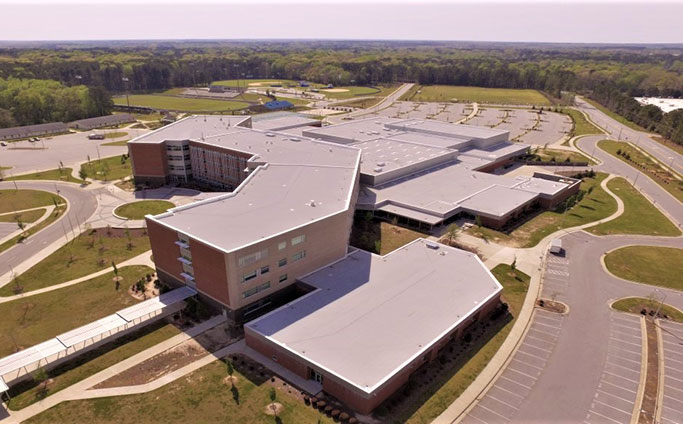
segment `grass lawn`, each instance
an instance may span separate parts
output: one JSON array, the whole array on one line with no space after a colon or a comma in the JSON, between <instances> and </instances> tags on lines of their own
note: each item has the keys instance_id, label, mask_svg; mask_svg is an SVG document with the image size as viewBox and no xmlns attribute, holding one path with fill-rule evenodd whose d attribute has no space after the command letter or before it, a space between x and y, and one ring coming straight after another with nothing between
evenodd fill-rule
<instances>
[{"instance_id":1,"label":"grass lawn","mask_svg":"<svg viewBox=\"0 0 683 424\"><path fill-rule=\"evenodd\" d=\"M131 241L133 246L128 250L128 240L123 230L111 230L111 236L107 234L107 229L102 228L94 231L92 235L86 233L82 234L23 273L18 276L19 285L23 287L23 292L34 290L73 280L110 267L112 262L118 263L138 255L150 249L149 239L143 230L130 230ZM14 294L14 284L8 284L0 289L0 296L9 296Z\"/></svg>"},{"instance_id":2,"label":"grass lawn","mask_svg":"<svg viewBox=\"0 0 683 424\"><path fill-rule=\"evenodd\" d=\"M147 266L132 266L119 269L119 276L124 277L118 292L112 280L114 276L113 272L72 286L49 292L0 304L0 314L3 318L0 322L0 358L22 349L27 348L70 330L104 317L139 301L127 294L127 288L142 276L153 271Z\"/></svg>"},{"instance_id":3,"label":"grass lawn","mask_svg":"<svg viewBox=\"0 0 683 424\"><path fill-rule=\"evenodd\" d=\"M230 87L260 87L267 88L274 84L279 84L283 86L294 86L298 87L299 83L293 80L279 79L234 79L230 80L213 81L212 84L217 85L222 85Z\"/></svg>"},{"instance_id":4,"label":"grass lawn","mask_svg":"<svg viewBox=\"0 0 683 424\"><path fill-rule=\"evenodd\" d=\"M131 115L133 115L135 119L142 121L157 121L163 118L163 115L160 113L153 112L155 113L131 113ZM127 112L114 112L114 114L119 113L129 113ZM125 96L124 99L125 101Z\"/></svg>"},{"instance_id":5,"label":"grass lawn","mask_svg":"<svg viewBox=\"0 0 683 424\"><path fill-rule=\"evenodd\" d=\"M538 90L522 89L512 89L441 85L421 86L416 85L400 99L404 100L430 102L446 102L450 101L501 104L550 106L551 102L542 94Z\"/></svg>"},{"instance_id":6,"label":"grass lawn","mask_svg":"<svg viewBox=\"0 0 683 424\"><path fill-rule=\"evenodd\" d=\"M32 227L26 232L6 241L0 245L0 253L14 246L19 243L55 222L55 221L61 217L65 210L63 206L67 202L62 198L60 196L58 201L60 206L54 209L50 216L38 224Z\"/></svg>"},{"instance_id":7,"label":"grass lawn","mask_svg":"<svg viewBox=\"0 0 683 424\"><path fill-rule=\"evenodd\" d=\"M123 137L128 135L128 133L126 132L120 131L117 131L113 132L105 132L104 135L105 139L110 139Z\"/></svg>"},{"instance_id":8,"label":"grass lawn","mask_svg":"<svg viewBox=\"0 0 683 424\"><path fill-rule=\"evenodd\" d=\"M119 216L134 220L138 220L143 219L145 215L150 214L156 215L164 212L168 209L175 207L173 203L167 201L157 200L146 200L142 201L138 201L125 204L116 208L114 213Z\"/></svg>"},{"instance_id":9,"label":"grass lawn","mask_svg":"<svg viewBox=\"0 0 683 424\"><path fill-rule=\"evenodd\" d=\"M683 201L683 181L678 179L669 171L662 168L659 163L644 154L629 143L609 140L602 140L598 142L598 147L631 166L639 169L682 203ZM630 159L628 159L621 155L616 154L619 150L628 154Z\"/></svg>"},{"instance_id":10,"label":"grass lawn","mask_svg":"<svg viewBox=\"0 0 683 424\"><path fill-rule=\"evenodd\" d=\"M130 140L131 139L125 139L123 140L110 142L104 143L100 146L126 146Z\"/></svg>"},{"instance_id":11,"label":"grass lawn","mask_svg":"<svg viewBox=\"0 0 683 424\"><path fill-rule=\"evenodd\" d=\"M570 116L574 124L569 136L578 136L592 134L601 134L602 131L586 119L585 115L581 112L575 109L566 108L561 111Z\"/></svg>"},{"instance_id":12,"label":"grass lawn","mask_svg":"<svg viewBox=\"0 0 683 424\"><path fill-rule=\"evenodd\" d=\"M570 162L587 162L590 164L596 163L591 159L583 154L578 152L561 150L557 150L546 148L541 148L531 151L535 156L539 157L541 161L550 161L554 158L557 163L565 162L568 157Z\"/></svg>"},{"instance_id":13,"label":"grass lawn","mask_svg":"<svg viewBox=\"0 0 683 424\"><path fill-rule=\"evenodd\" d=\"M379 95L382 90L373 87L361 86L336 86L332 89L325 89L327 88L320 89L320 93L331 99L347 99L355 97L366 96L372 96ZM340 92L330 91L332 90L346 90Z\"/></svg>"},{"instance_id":14,"label":"grass lawn","mask_svg":"<svg viewBox=\"0 0 683 424\"><path fill-rule=\"evenodd\" d=\"M628 246L620 248L609 253L605 257L605 263L610 272L621 278L646 284L665 287L679 290L683 290L683 249L667 247L649 246Z\"/></svg>"},{"instance_id":15,"label":"grass lawn","mask_svg":"<svg viewBox=\"0 0 683 424\"><path fill-rule=\"evenodd\" d=\"M64 168L60 169L56 169L28 174L25 174L17 176L14 176L4 179L8 181L15 180L52 180L70 182L81 184L86 183L82 179L76 178L72 176L72 168Z\"/></svg>"},{"instance_id":16,"label":"grass lawn","mask_svg":"<svg viewBox=\"0 0 683 424\"><path fill-rule=\"evenodd\" d=\"M132 169L130 159L128 156L120 155L111 157L100 159L96 159L81 165L81 169L85 169L89 178L107 181L120 179L132 175Z\"/></svg>"},{"instance_id":17,"label":"grass lawn","mask_svg":"<svg viewBox=\"0 0 683 424\"><path fill-rule=\"evenodd\" d=\"M558 230L585 224L605 218L613 214L617 209L616 201L601 188L600 184L608 175L603 173L598 173L595 178L585 178L581 184L580 189L586 192L592 188L591 195L586 194L583 199L572 208L564 213L559 213L555 211L544 211L507 233L498 231L484 227L473 227L467 230L469 234L490 240L503 245L515 247L532 247L539 243L546 236Z\"/></svg>"},{"instance_id":18,"label":"grass lawn","mask_svg":"<svg viewBox=\"0 0 683 424\"><path fill-rule=\"evenodd\" d=\"M593 100L586 97L581 97L586 101L593 106L613 119L626 126L637 131L650 132L642 127L628 120L624 117L614 112L597 102Z\"/></svg>"},{"instance_id":19,"label":"grass lawn","mask_svg":"<svg viewBox=\"0 0 683 424\"><path fill-rule=\"evenodd\" d=\"M430 235L422 233L383 221L373 219L369 221L362 217L355 217L350 238L350 244L361 249L382 255L384 255L418 238L424 237L425 238Z\"/></svg>"},{"instance_id":20,"label":"grass lawn","mask_svg":"<svg viewBox=\"0 0 683 424\"><path fill-rule=\"evenodd\" d=\"M232 374L236 377L235 390L231 393L230 384L225 382L226 372L226 365L223 360L217 360L192 373L149 393L126 396L64 402L24 422L27 423L45 423L66 422L74 424L107 423L125 424L166 423L216 423L263 424L281 423L292 424L331 424L333 421L311 407L307 406L288 392L289 387L277 386L277 401L283 405L283 409L278 415L278 421L266 413L266 406L270 403L269 392L272 386L269 381L252 381L237 370Z\"/></svg>"},{"instance_id":21,"label":"grass lawn","mask_svg":"<svg viewBox=\"0 0 683 424\"><path fill-rule=\"evenodd\" d=\"M668 236L677 236L681 234L678 228L663 214L642 195L638 190L634 189L628 181L620 177L613 179L607 183L607 187L614 193L621 198L624 203L624 213L619 217L614 220L603 223L585 230L597 235L622 234L634 234Z\"/></svg>"},{"instance_id":22,"label":"grass lawn","mask_svg":"<svg viewBox=\"0 0 683 424\"><path fill-rule=\"evenodd\" d=\"M612 304L612 308L623 312L627 312L635 314L641 314L642 309L646 309L656 311L660 304L660 299L652 300L652 299L637 297L631 297L623 299L617 301ZM660 311L660 315L666 315L672 320L683 324L683 312L667 304L662 304Z\"/></svg>"},{"instance_id":23,"label":"grass lawn","mask_svg":"<svg viewBox=\"0 0 683 424\"><path fill-rule=\"evenodd\" d=\"M19 220L24 223L32 223L36 221L43 216L47 209L39 209L18 213L19 214L12 213L0 215L0 222L15 222Z\"/></svg>"},{"instance_id":24,"label":"grass lawn","mask_svg":"<svg viewBox=\"0 0 683 424\"><path fill-rule=\"evenodd\" d=\"M12 387L10 391L11 401L7 404L12 411L22 409L44 398L45 395L51 395L91 376L136 354L168 339L180 333L179 329L174 326L163 321L159 321L81 355L54 369L48 371L50 382L47 387L47 393L42 393L38 384L34 381L26 381Z\"/></svg>"},{"instance_id":25,"label":"grass lawn","mask_svg":"<svg viewBox=\"0 0 683 424\"><path fill-rule=\"evenodd\" d=\"M58 195L44 191L23 189L18 190L8 189L0 190L0 213L5 213L44 206L53 206L55 201L60 202L64 202L64 200Z\"/></svg>"},{"instance_id":26,"label":"grass lawn","mask_svg":"<svg viewBox=\"0 0 683 424\"><path fill-rule=\"evenodd\" d=\"M513 270L508 264L500 264L491 271L503 286L502 300L508 304L510 315L507 321L501 321L498 329L494 324L490 336L473 341L464 354L464 358L445 365L445 369L439 372L434 381L428 384L428 389L424 390L420 389L420 393L413 394L385 415L381 416L382 422L397 423L424 424L430 423L467 389L496 353L508 335L518 316L527 293L530 277L518 270Z\"/></svg>"},{"instance_id":27,"label":"grass lawn","mask_svg":"<svg viewBox=\"0 0 683 424\"><path fill-rule=\"evenodd\" d=\"M136 106L147 107L155 109L195 112L215 112L236 110L245 108L249 105L243 102L196 98L191 98L177 97L169 95L129 95L130 104ZM126 105L126 97L117 97L113 99L116 105Z\"/></svg>"}]
</instances>

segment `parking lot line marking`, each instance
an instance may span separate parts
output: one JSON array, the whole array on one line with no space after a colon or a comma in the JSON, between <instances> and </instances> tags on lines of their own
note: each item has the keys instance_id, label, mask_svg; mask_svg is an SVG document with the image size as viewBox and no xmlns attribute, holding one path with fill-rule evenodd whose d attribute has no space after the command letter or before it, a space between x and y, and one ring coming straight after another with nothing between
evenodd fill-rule
<instances>
[{"instance_id":1,"label":"parking lot line marking","mask_svg":"<svg viewBox=\"0 0 683 424\"><path fill-rule=\"evenodd\" d=\"M683 412L676 409L670 407L666 405L663 405L664 410L665 409L668 409L677 413Z\"/></svg>"},{"instance_id":2,"label":"parking lot line marking","mask_svg":"<svg viewBox=\"0 0 683 424\"><path fill-rule=\"evenodd\" d=\"M616 333L625 335L639 340L643 339L641 335L636 335L628 333L622 331L612 330L611 334L610 332L610 338L612 335L612 333Z\"/></svg>"},{"instance_id":3,"label":"parking lot line marking","mask_svg":"<svg viewBox=\"0 0 683 424\"><path fill-rule=\"evenodd\" d=\"M522 361L517 358L513 358L511 362L514 361L520 362L521 363L527 366L529 366L537 369L542 371L544 368Z\"/></svg>"},{"instance_id":4,"label":"parking lot line marking","mask_svg":"<svg viewBox=\"0 0 683 424\"><path fill-rule=\"evenodd\" d=\"M676 360L669 357L666 357L665 355L665 361L671 361L683 364L683 361Z\"/></svg>"},{"instance_id":5,"label":"parking lot line marking","mask_svg":"<svg viewBox=\"0 0 683 424\"><path fill-rule=\"evenodd\" d=\"M668 379L669 378L676 381L683 382L683 379L678 379L680 378L673 377L669 375L665 375L665 379ZM667 368L666 366L665 368Z\"/></svg>"},{"instance_id":6,"label":"parking lot line marking","mask_svg":"<svg viewBox=\"0 0 683 424\"><path fill-rule=\"evenodd\" d=\"M640 372L636 370L630 369L632 368L625 367L621 365L615 364L608 361L606 361L607 364L621 368L622 368L628 371L637 373L639 374Z\"/></svg>"},{"instance_id":7,"label":"parking lot line marking","mask_svg":"<svg viewBox=\"0 0 683 424\"><path fill-rule=\"evenodd\" d=\"M640 356L642 352L639 350L631 350L627 349L624 347L616 347L619 351L623 351L628 352L634 354L638 354L636 355Z\"/></svg>"},{"instance_id":8,"label":"parking lot line marking","mask_svg":"<svg viewBox=\"0 0 683 424\"><path fill-rule=\"evenodd\" d=\"M486 396L494 400L511 408L515 410L515 411L519 410L519 408L510 404L495 397L490 395L488 395Z\"/></svg>"},{"instance_id":9,"label":"parking lot line marking","mask_svg":"<svg viewBox=\"0 0 683 424\"><path fill-rule=\"evenodd\" d=\"M621 400L629 403L632 404L635 402L632 400L625 399L623 398L602 390L599 389L596 391L604 394ZM596 395L597 397L597 394Z\"/></svg>"},{"instance_id":10,"label":"parking lot line marking","mask_svg":"<svg viewBox=\"0 0 683 424\"><path fill-rule=\"evenodd\" d=\"M613 322L622 321L620 322L625 322L630 324L634 324L638 321L634 320L630 320L623 317L623 315L621 316L612 316L610 320Z\"/></svg>"},{"instance_id":11,"label":"parking lot line marking","mask_svg":"<svg viewBox=\"0 0 683 424\"><path fill-rule=\"evenodd\" d=\"M509 418L506 417L495 411L480 404L477 405L477 406L490 412L502 418L507 421L509 421Z\"/></svg>"},{"instance_id":12,"label":"parking lot line marking","mask_svg":"<svg viewBox=\"0 0 683 424\"><path fill-rule=\"evenodd\" d=\"M541 322L537 321L535 321L534 324L541 325L555 329L559 331L562 328L560 327L556 327L551 325L545 324Z\"/></svg>"},{"instance_id":13,"label":"parking lot line marking","mask_svg":"<svg viewBox=\"0 0 683 424\"><path fill-rule=\"evenodd\" d=\"M530 330L535 331L552 336L556 338L557 340L558 336L559 335L548 332L534 328L533 329L533 324L532 327L531 326Z\"/></svg>"},{"instance_id":14,"label":"parking lot line marking","mask_svg":"<svg viewBox=\"0 0 683 424\"><path fill-rule=\"evenodd\" d=\"M639 384L639 381L634 380L617 374L612 373L608 371L603 370L603 373L615 376L616 377L629 381L633 382L634 383Z\"/></svg>"},{"instance_id":15,"label":"parking lot line marking","mask_svg":"<svg viewBox=\"0 0 683 424\"><path fill-rule=\"evenodd\" d=\"M518 382L507 377L503 376L499 377L506 380L507 380L521 386L530 390L532 390L532 387L526 385Z\"/></svg>"},{"instance_id":16,"label":"parking lot line marking","mask_svg":"<svg viewBox=\"0 0 683 424\"><path fill-rule=\"evenodd\" d=\"M543 361L547 361L547 358L545 358L535 355L529 353L518 349L518 351L516 352L520 353L525 354L532 357L543 360Z\"/></svg>"},{"instance_id":17,"label":"parking lot line marking","mask_svg":"<svg viewBox=\"0 0 683 424\"><path fill-rule=\"evenodd\" d=\"M676 350L683 348L683 345L680 343L673 342L665 340L663 340L663 343L670 345L676 346Z\"/></svg>"},{"instance_id":18,"label":"parking lot line marking","mask_svg":"<svg viewBox=\"0 0 683 424\"><path fill-rule=\"evenodd\" d=\"M591 409L591 410L588 411L592 414L593 414L597 415L601 417L609 420L618 424L624 424L619 421L613 419L602 414L596 412Z\"/></svg>"},{"instance_id":19,"label":"parking lot line marking","mask_svg":"<svg viewBox=\"0 0 683 424\"><path fill-rule=\"evenodd\" d=\"M637 329L633 326L622 325L622 324L613 323L614 326L617 327L621 327L625 328L629 330L633 330Z\"/></svg>"},{"instance_id":20,"label":"parking lot line marking","mask_svg":"<svg viewBox=\"0 0 683 424\"><path fill-rule=\"evenodd\" d=\"M485 424L489 424L489 423L471 414L472 411L466 415L474 419Z\"/></svg>"},{"instance_id":21,"label":"parking lot line marking","mask_svg":"<svg viewBox=\"0 0 683 424\"><path fill-rule=\"evenodd\" d=\"M662 396L665 398L667 398L680 403L681 402L683 402L680 398L675 398L670 396L666 394ZM683 412L683 411L679 411L679 412Z\"/></svg>"},{"instance_id":22,"label":"parking lot line marking","mask_svg":"<svg viewBox=\"0 0 683 424\"><path fill-rule=\"evenodd\" d=\"M554 343L551 341L546 340L536 337L532 336L528 334L527 335L528 338L540 341L544 343L551 343L554 347Z\"/></svg>"},{"instance_id":23,"label":"parking lot line marking","mask_svg":"<svg viewBox=\"0 0 683 424\"><path fill-rule=\"evenodd\" d=\"M594 399L594 403L595 402L613 409L617 411L621 412L629 416L629 418L632 414L632 411L628 411L628 412L621 409L615 407L604 402L602 402L596 399Z\"/></svg>"},{"instance_id":24,"label":"parking lot line marking","mask_svg":"<svg viewBox=\"0 0 683 424\"><path fill-rule=\"evenodd\" d=\"M522 399L525 397L517 393L511 391L499 386L495 385L494 384L494 388L496 388L500 390L504 391L515 396L517 396Z\"/></svg>"},{"instance_id":25,"label":"parking lot line marking","mask_svg":"<svg viewBox=\"0 0 683 424\"><path fill-rule=\"evenodd\" d=\"M545 349L543 348L537 347L528 343L525 341L524 343L523 341L522 347L525 346L527 346L536 349L544 351L550 353L552 353L552 350Z\"/></svg>"},{"instance_id":26,"label":"parking lot line marking","mask_svg":"<svg viewBox=\"0 0 683 424\"><path fill-rule=\"evenodd\" d=\"M609 353L607 358L609 359L610 357L611 356L620 360L624 360L640 365L641 363L641 361L639 360L635 360L621 356L611 353Z\"/></svg>"},{"instance_id":27,"label":"parking lot line marking","mask_svg":"<svg viewBox=\"0 0 683 424\"><path fill-rule=\"evenodd\" d=\"M562 324L563 320L563 319L547 315L547 314L541 312L537 312L536 318L538 319L542 319Z\"/></svg>"},{"instance_id":28,"label":"parking lot line marking","mask_svg":"<svg viewBox=\"0 0 683 424\"><path fill-rule=\"evenodd\" d=\"M509 365L507 368L507 369L518 373L527 377L532 378L532 379L537 380L537 377L535 376L533 376L518 370L510 367Z\"/></svg>"},{"instance_id":29,"label":"parking lot line marking","mask_svg":"<svg viewBox=\"0 0 683 424\"><path fill-rule=\"evenodd\" d=\"M637 394L636 391L617 385L608 381L604 380L601 379L600 382L601 384L604 383L611 385L620 389L625 390L634 394Z\"/></svg>"},{"instance_id":30,"label":"parking lot line marking","mask_svg":"<svg viewBox=\"0 0 683 424\"><path fill-rule=\"evenodd\" d=\"M614 340L620 343L625 343L631 345L636 346L640 348L642 345L639 343L635 343L619 339L611 337L610 336L610 340Z\"/></svg>"},{"instance_id":31,"label":"parking lot line marking","mask_svg":"<svg viewBox=\"0 0 683 424\"><path fill-rule=\"evenodd\" d=\"M667 418L663 416L661 418L662 421L666 421L671 423L674 424L680 424Z\"/></svg>"},{"instance_id":32,"label":"parking lot line marking","mask_svg":"<svg viewBox=\"0 0 683 424\"><path fill-rule=\"evenodd\" d=\"M680 389L672 386L666 385L665 384L665 388L670 389L672 389L679 392L683 393L683 389ZM683 397L678 397L680 398L676 399L677 401L682 402L683 402Z\"/></svg>"}]
</instances>

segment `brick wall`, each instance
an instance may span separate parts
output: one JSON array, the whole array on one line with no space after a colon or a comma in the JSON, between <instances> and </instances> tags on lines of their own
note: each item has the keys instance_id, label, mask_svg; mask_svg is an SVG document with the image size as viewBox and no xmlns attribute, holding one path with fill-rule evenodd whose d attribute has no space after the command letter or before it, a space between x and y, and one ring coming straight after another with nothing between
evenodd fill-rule
<instances>
[{"instance_id":1,"label":"brick wall","mask_svg":"<svg viewBox=\"0 0 683 424\"><path fill-rule=\"evenodd\" d=\"M164 181L168 175L168 167L166 155L165 143L128 143L129 153L131 157L133 173L136 181L145 179L158 180L164 177Z\"/></svg>"},{"instance_id":2,"label":"brick wall","mask_svg":"<svg viewBox=\"0 0 683 424\"><path fill-rule=\"evenodd\" d=\"M183 271L181 263L177 259L180 255L179 248L175 243L178 239L176 231L168 228L151 220L146 219L148 233L151 244L155 265L166 273L171 275L181 281L185 280L179 275Z\"/></svg>"},{"instance_id":3,"label":"brick wall","mask_svg":"<svg viewBox=\"0 0 683 424\"><path fill-rule=\"evenodd\" d=\"M190 251L192 255L192 264L194 271L195 283L198 290L227 305L230 305L230 300L225 255L224 253L195 240L190 237Z\"/></svg>"}]
</instances>

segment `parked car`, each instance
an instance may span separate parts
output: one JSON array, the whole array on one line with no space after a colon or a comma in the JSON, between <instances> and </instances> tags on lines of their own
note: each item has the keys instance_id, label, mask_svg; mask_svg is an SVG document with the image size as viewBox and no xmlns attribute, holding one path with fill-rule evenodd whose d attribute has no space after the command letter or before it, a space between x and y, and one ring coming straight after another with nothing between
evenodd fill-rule
<instances>
[{"instance_id":1,"label":"parked car","mask_svg":"<svg viewBox=\"0 0 683 424\"><path fill-rule=\"evenodd\" d=\"M4 147L8 146L7 145L7 143L5 142L0 142L0 145Z\"/></svg>"},{"instance_id":2,"label":"parked car","mask_svg":"<svg viewBox=\"0 0 683 424\"><path fill-rule=\"evenodd\" d=\"M562 241L561 239L555 239L551 241L551 242L549 250L550 252L556 255L562 255L563 252Z\"/></svg>"},{"instance_id":3,"label":"parked car","mask_svg":"<svg viewBox=\"0 0 683 424\"><path fill-rule=\"evenodd\" d=\"M91 140L101 140L105 138L104 134L100 134L92 133L88 135L87 138Z\"/></svg>"}]
</instances>

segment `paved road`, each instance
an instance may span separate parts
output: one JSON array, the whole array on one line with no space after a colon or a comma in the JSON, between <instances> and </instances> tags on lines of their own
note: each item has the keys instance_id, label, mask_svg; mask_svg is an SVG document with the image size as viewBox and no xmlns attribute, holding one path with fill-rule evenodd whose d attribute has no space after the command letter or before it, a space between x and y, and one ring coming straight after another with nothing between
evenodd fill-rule
<instances>
[{"instance_id":1,"label":"paved road","mask_svg":"<svg viewBox=\"0 0 683 424\"><path fill-rule=\"evenodd\" d=\"M662 188L645 174L597 147L597 141L604 139L604 136L589 136L578 139L577 144L583 151L596 157L603 161L601 165L594 168L594 169L625 177L632 182L635 181L635 187L640 191L644 193L653 201L668 213L670 218L672 218L679 226L683 225L683 205L676 199Z\"/></svg>"},{"instance_id":2,"label":"paved road","mask_svg":"<svg viewBox=\"0 0 683 424\"><path fill-rule=\"evenodd\" d=\"M611 276L604 271L600 263L601 253L620 246L630 244L659 245L683 247L683 238L628 237L620 236L596 237L584 232L578 232L566 236L562 239L568 253L564 259L549 255L544 278L544 296L555 294L557 299L570 305L570 313L564 316L537 310L527 333L509 365L491 389L463 420L462 423L548 422L629 423L640 379L641 349L641 330L639 317L613 312L608 307L609 301L624 296L650 296L654 287L627 282ZM667 294L667 303L683 309L683 292L664 290ZM672 363L676 369L683 371L683 363ZM549 393L562 395L549 398Z\"/></svg>"},{"instance_id":3,"label":"paved road","mask_svg":"<svg viewBox=\"0 0 683 424\"><path fill-rule=\"evenodd\" d=\"M20 188L42 190L54 193L58 190L60 195L68 200L70 206L67 213L56 222L32 236L26 241L0 254L0 276L10 272L10 264L14 269L20 264L35 255L46 247L64 237L64 228L70 233L72 225L78 235L78 226L82 224L96 211L97 205L96 193L91 190L85 190L74 184L49 182L29 182L19 181L16 185ZM0 182L0 189L14 189L14 184L10 182Z\"/></svg>"},{"instance_id":4,"label":"paved road","mask_svg":"<svg viewBox=\"0 0 683 424\"><path fill-rule=\"evenodd\" d=\"M406 83L390 94L379 103L371 108L354 111L347 114L327 117L328 122L335 124L343 122L343 118L354 118L369 114L374 113L390 106L415 85L411 83Z\"/></svg>"},{"instance_id":5,"label":"paved road","mask_svg":"<svg viewBox=\"0 0 683 424\"><path fill-rule=\"evenodd\" d=\"M679 172L683 173L683 156L667 147L649 138L647 133L636 131L626 126L611 118L577 96L576 101L578 108L589 115L592 120L611 134L611 138L624 140L636 143L642 148L655 157L667 165L672 164L672 167Z\"/></svg>"}]
</instances>

